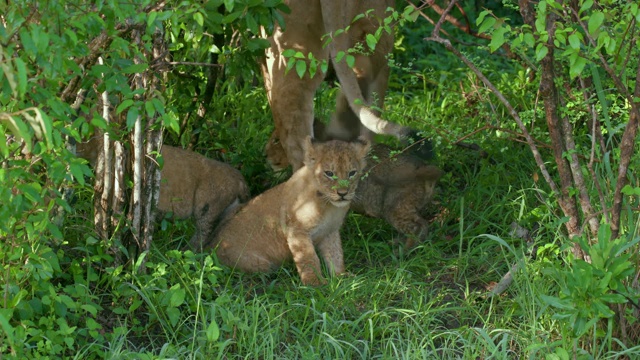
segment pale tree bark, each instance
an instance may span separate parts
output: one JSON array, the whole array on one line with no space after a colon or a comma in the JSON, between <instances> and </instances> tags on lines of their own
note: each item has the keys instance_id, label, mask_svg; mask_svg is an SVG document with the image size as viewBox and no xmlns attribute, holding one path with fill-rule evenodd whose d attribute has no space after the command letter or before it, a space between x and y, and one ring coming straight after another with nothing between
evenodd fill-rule
<instances>
[{"instance_id":1,"label":"pale tree bark","mask_svg":"<svg viewBox=\"0 0 640 360\"><path fill-rule=\"evenodd\" d=\"M160 173L156 160L148 161L158 153L162 139L162 128L158 123L158 115L148 116L146 109L142 106L131 131L128 135L124 127L126 112L114 113L119 103L111 104L121 94L110 94L103 90L99 95L101 117L106 121L108 130L99 134L100 140L95 143L100 149L96 154L94 169L96 175L94 203L96 233L101 239L110 240L113 245L110 250L116 258L116 263L122 263L123 256L118 245L128 248L129 260L150 249L155 223L155 215L159 195ZM136 91L134 99L138 105L161 96L164 89L166 66L166 49L162 33L150 34L153 38L153 45L148 49L148 41L143 42L145 27L127 23L118 34L130 36L131 42L140 51L133 61L137 64L148 64L146 70L132 75L129 86ZM80 61L88 67L92 66L90 60L95 58L96 64L103 64L104 49L99 46L107 46L114 40L101 34L93 41L90 48L101 56L90 55ZM78 80L69 83L64 89L64 93L74 91ZM132 181L132 187L128 189L125 182L128 172ZM156 11L161 10L165 3L161 3L150 9ZM125 146L124 141L129 143L130 147ZM109 133L112 129L115 133Z\"/></svg>"},{"instance_id":2,"label":"pale tree bark","mask_svg":"<svg viewBox=\"0 0 640 360\"><path fill-rule=\"evenodd\" d=\"M149 251L152 241L155 224L155 216L159 195L160 172L156 162L151 160L151 154L158 154L162 140L162 134L161 127L156 125L157 116L143 119L143 115L138 115L134 125L134 130L131 136L131 143L133 150L132 168L133 178L132 198L129 216L131 220L132 234L139 252ZM164 56L166 48L162 39L162 34L158 33L154 35L153 47L150 53L144 53L150 66L145 72L135 75L133 81L133 88L143 90L137 100L149 101L157 94L161 93L162 82L154 75L152 65ZM139 43L142 49L141 34L138 30L133 30L134 43ZM141 63L143 59L135 58L134 62Z\"/></svg>"}]
</instances>

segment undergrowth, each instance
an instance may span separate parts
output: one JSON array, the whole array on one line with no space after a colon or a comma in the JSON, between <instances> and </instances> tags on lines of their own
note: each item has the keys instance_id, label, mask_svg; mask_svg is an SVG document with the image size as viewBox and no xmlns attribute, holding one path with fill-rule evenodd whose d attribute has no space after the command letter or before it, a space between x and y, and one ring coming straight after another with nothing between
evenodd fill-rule
<instances>
[{"instance_id":1,"label":"undergrowth","mask_svg":"<svg viewBox=\"0 0 640 360\"><path fill-rule=\"evenodd\" d=\"M639 358L640 346L623 342L607 310L624 299L603 291L602 306L590 309L592 299L574 290L577 285L626 293L620 280L628 269L638 268L638 255L607 247L603 244L583 245L606 258L592 267L570 259L567 254L570 244L562 230L563 220L548 189L540 181L530 151L504 130L510 126L501 108L492 106L488 95L477 89L474 78L460 75L449 86L415 82L393 88L387 99L385 116L394 121L412 124L433 140L439 156L433 161L445 171L432 206L426 211L432 226L426 242L408 253L394 244L395 230L381 220L350 213L342 230L346 269L350 274L332 279L327 285L317 288L302 286L292 264L273 274L253 275L233 273L217 264L214 255L181 251L194 228L187 221L160 220L153 250L125 266L114 267L108 247L90 236L90 190L76 191L75 210L67 219L64 241L54 244L35 244L28 250L33 254L20 274L11 275L29 284L28 290L15 294L5 285L4 298L19 313L17 326L11 332L6 311L0 314L0 324L6 332L0 347L6 357L43 357L149 359L161 358L360 359L558 359L581 358ZM268 107L263 91L244 88L220 98L222 106L211 114L217 125L205 126L197 151L232 164L244 173L254 195L285 179L269 170L261 150L272 129ZM489 292L511 269L514 280L505 292L492 297ZM516 94L529 91L525 76L516 75L523 81L508 84L505 75L495 75ZM631 207L627 214L628 237L638 239L638 224ZM631 306L624 314L636 328L626 329L629 337L638 326ZM323 104L330 104L334 89L326 87L321 94ZM515 225L530 230L528 238L519 238L513 231ZM598 284L579 276L588 270ZM16 264L3 259L4 272ZM462 139L475 147L461 147L457 140ZM520 111L528 111L530 105L522 103ZM621 264L613 261L626 253Z\"/></svg>"}]
</instances>

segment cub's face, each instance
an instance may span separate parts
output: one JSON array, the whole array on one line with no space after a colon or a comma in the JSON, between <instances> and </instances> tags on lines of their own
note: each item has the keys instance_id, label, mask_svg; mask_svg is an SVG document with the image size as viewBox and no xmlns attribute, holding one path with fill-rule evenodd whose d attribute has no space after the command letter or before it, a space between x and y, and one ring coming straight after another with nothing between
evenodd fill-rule
<instances>
[{"instance_id":1,"label":"cub's face","mask_svg":"<svg viewBox=\"0 0 640 360\"><path fill-rule=\"evenodd\" d=\"M365 157L369 149L369 144L365 139L360 139L354 142L346 142L334 140L323 143L311 143L310 138L307 138L305 164L312 169L318 196L337 207L343 207L348 206L354 197L357 184L366 164Z\"/></svg>"}]
</instances>

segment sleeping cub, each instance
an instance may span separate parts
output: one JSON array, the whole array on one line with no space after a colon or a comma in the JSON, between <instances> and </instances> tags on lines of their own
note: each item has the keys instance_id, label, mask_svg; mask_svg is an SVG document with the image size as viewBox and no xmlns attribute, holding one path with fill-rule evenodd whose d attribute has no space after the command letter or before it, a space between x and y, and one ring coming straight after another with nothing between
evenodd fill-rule
<instances>
[{"instance_id":1,"label":"sleeping cub","mask_svg":"<svg viewBox=\"0 0 640 360\"><path fill-rule=\"evenodd\" d=\"M161 179L158 206L158 210L164 213L172 212L175 218L184 219L192 217L196 220L196 232L190 241L190 246L195 250L200 249L203 243L210 238L213 229L218 218L227 206L239 201L243 202L249 199L249 190L241 172L227 164L208 158L195 152L163 144L161 151L164 161L164 165L160 173ZM97 134L87 142L77 144L77 155L86 159L94 166L102 149L103 136Z\"/></svg>"},{"instance_id":2,"label":"sleeping cub","mask_svg":"<svg viewBox=\"0 0 640 360\"><path fill-rule=\"evenodd\" d=\"M318 144L307 137L304 144L305 157L303 166L293 174L289 180L255 197L226 220L221 223L212 241L208 246L216 251L219 261L224 265L247 272L268 272L281 266L284 262L293 259L303 284L316 285L324 283L321 273L320 261L316 252L317 248L331 274L340 274L344 272L343 253L339 231L350 204L354 198L359 179L365 166L365 157L369 149L369 143L363 138L351 143L336 140Z\"/></svg>"},{"instance_id":3,"label":"sleeping cub","mask_svg":"<svg viewBox=\"0 0 640 360\"><path fill-rule=\"evenodd\" d=\"M419 214L431 201L436 183L443 173L440 169L434 166L425 164L419 159L409 154L402 153L392 156L390 148L380 144L376 144L368 159L367 177L361 181L354 200L351 205L351 209L362 214L384 219L406 237L402 243L406 248L410 249L422 242L428 233L428 222Z\"/></svg>"}]
</instances>

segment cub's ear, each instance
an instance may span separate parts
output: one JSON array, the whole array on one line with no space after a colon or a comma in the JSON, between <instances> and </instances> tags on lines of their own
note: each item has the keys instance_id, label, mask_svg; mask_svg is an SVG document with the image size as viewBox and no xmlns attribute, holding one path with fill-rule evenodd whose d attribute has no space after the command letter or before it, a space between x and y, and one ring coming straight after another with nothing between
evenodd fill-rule
<instances>
[{"instance_id":1,"label":"cub's ear","mask_svg":"<svg viewBox=\"0 0 640 360\"><path fill-rule=\"evenodd\" d=\"M314 145L315 141L311 136L307 136L304 140L303 142L304 160L304 164L307 166L311 166L315 163L316 159L316 157Z\"/></svg>"},{"instance_id":2,"label":"cub's ear","mask_svg":"<svg viewBox=\"0 0 640 360\"><path fill-rule=\"evenodd\" d=\"M369 141L363 136L359 136L352 144L354 144L357 150L359 157L363 158L366 157L370 149L371 145Z\"/></svg>"}]
</instances>

